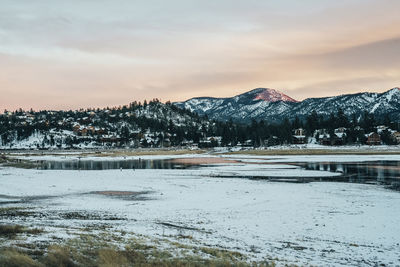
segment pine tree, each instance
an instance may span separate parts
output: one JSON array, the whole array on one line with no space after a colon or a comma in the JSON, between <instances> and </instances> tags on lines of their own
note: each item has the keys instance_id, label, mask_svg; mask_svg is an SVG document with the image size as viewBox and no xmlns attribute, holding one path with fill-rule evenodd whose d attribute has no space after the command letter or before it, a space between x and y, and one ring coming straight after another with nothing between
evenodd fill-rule
<instances>
[{"instance_id":1,"label":"pine tree","mask_svg":"<svg viewBox=\"0 0 400 267\"><path fill-rule=\"evenodd\" d=\"M335 128L343 127L348 128L349 126L349 121L347 117L344 113L342 109L340 107L337 113L336 120L335 119L336 123Z\"/></svg>"},{"instance_id":2,"label":"pine tree","mask_svg":"<svg viewBox=\"0 0 400 267\"><path fill-rule=\"evenodd\" d=\"M319 121L319 117L315 110L313 110L311 114L306 118L306 131L309 133L313 133L319 126L320 128Z\"/></svg>"}]
</instances>

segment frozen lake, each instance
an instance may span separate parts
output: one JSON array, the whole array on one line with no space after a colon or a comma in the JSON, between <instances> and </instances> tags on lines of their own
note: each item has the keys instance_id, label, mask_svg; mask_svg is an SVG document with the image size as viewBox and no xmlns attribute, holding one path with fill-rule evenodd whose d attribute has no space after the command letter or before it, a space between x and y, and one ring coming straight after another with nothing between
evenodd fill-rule
<instances>
[{"instance_id":1,"label":"frozen lake","mask_svg":"<svg viewBox=\"0 0 400 267\"><path fill-rule=\"evenodd\" d=\"M378 183L371 184L331 182L338 177L356 172L364 176L375 176L374 180L399 177L399 156L324 157L324 161L302 156L272 157L228 156L230 162L207 164L199 166L190 161L179 161L172 157L165 159L146 157L140 160L165 160L182 168L109 168L105 170L29 170L4 167L0 169L0 207L22 206L31 209L33 213L23 216L2 215L1 222L43 227L52 235L65 239L72 235L70 229L78 229L93 225L107 225L113 232L121 230L158 238L164 238L189 244L224 248L240 252L248 256L250 260L274 260L278 265L291 264L310 264L327 266L360 265L373 266L383 264L390 266L400 266L400 192L388 189ZM307 177L330 182L282 183L266 179L240 179L249 176L256 177L298 178ZM183 241L180 236L191 236ZM105 159L90 159L99 162Z\"/></svg>"},{"instance_id":2,"label":"frozen lake","mask_svg":"<svg viewBox=\"0 0 400 267\"><path fill-rule=\"evenodd\" d=\"M276 163L264 160L260 160L253 162L248 159L233 159L225 158L226 162L212 163L207 162L207 158L202 158L204 162L196 162L195 158L190 161L183 161L180 159L144 159L138 158L132 159L88 159L74 158L76 159L58 160L37 160L37 168L43 170L111 170L115 169L120 170L153 169L194 169L221 166L226 163L256 163L260 165L265 164L276 166ZM298 167L305 170L322 171L340 174L340 176L335 175L322 177L324 179L318 179L319 177L312 176L305 179L305 175L300 176L303 180L294 179L294 181L299 181L303 182L312 181L328 181L366 183L371 183L390 184L393 182L400 181L400 161L379 160L377 161L353 162L320 161L306 162L286 162L287 169L292 169L292 166ZM264 174L260 174L256 176L248 175L244 173L240 177L244 178L273 179L277 177L273 177L267 172ZM297 178L299 175L295 175L291 178Z\"/></svg>"}]
</instances>

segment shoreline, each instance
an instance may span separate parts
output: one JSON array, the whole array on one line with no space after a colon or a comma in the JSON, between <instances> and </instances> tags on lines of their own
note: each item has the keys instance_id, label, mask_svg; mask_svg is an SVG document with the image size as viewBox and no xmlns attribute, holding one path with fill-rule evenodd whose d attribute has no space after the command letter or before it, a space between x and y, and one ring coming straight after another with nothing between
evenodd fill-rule
<instances>
[{"instance_id":1,"label":"shoreline","mask_svg":"<svg viewBox=\"0 0 400 267\"><path fill-rule=\"evenodd\" d=\"M23 156L52 155L56 156L63 155L71 155L83 157L91 156L102 157L120 157L162 155L168 156L169 155L228 155L274 155L278 156L283 155L400 155L400 146L368 146L354 147L356 146L344 147L337 146L331 147L312 147L290 146L281 146L277 147L257 148L218 147L218 148L199 149L177 148L141 148L129 149L125 148L109 149L76 149L70 150L66 149L54 150L32 150L28 149L8 150L0 149L0 156L14 155Z\"/></svg>"}]
</instances>

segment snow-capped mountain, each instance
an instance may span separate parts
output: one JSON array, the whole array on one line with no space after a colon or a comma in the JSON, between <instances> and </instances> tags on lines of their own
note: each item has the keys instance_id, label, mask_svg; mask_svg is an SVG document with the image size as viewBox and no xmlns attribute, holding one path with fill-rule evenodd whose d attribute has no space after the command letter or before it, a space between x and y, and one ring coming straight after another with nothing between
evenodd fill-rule
<instances>
[{"instance_id":1,"label":"snow-capped mountain","mask_svg":"<svg viewBox=\"0 0 400 267\"><path fill-rule=\"evenodd\" d=\"M400 88L395 88L383 93L369 93L369 92L336 96L332 97L314 98L309 98L302 101L297 101L290 97L274 89L258 88L231 98L221 98L203 97L193 98L183 102L179 102L173 103L178 107L188 109L202 115L207 115L209 118L221 120L231 120L242 122L247 122L253 119L260 120L266 120L272 122L277 122L286 117L292 119L296 117L303 118L310 114L314 110L319 114L328 116L331 112L335 113L341 108L346 115L350 116L354 114L358 116L367 111L374 114L377 117L382 117L387 114L396 121L400 121Z\"/></svg>"}]
</instances>

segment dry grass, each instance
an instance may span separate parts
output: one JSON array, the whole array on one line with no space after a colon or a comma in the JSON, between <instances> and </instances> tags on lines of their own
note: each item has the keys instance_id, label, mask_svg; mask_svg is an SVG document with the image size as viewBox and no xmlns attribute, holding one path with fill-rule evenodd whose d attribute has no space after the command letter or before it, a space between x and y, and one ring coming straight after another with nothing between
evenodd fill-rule
<instances>
[{"instance_id":1,"label":"dry grass","mask_svg":"<svg viewBox=\"0 0 400 267\"><path fill-rule=\"evenodd\" d=\"M121 255L118 251L110 249L103 249L98 252L98 257L97 261L99 267L103 267L122 266L129 266L129 262L128 258L124 255Z\"/></svg>"},{"instance_id":2,"label":"dry grass","mask_svg":"<svg viewBox=\"0 0 400 267\"><path fill-rule=\"evenodd\" d=\"M69 150L56 152L48 151L33 151L25 153L19 152L10 152L4 155L4 159L0 158L0 163L9 164L17 163L15 161L24 161L21 163L27 163L36 164L32 161L18 160L23 157L48 156L60 156L85 157L130 157L135 156L158 155L173 155L198 154L202 154L207 152L207 150L195 150L172 148L164 148L166 149L158 148L150 148L146 149L126 149L104 150Z\"/></svg>"},{"instance_id":3,"label":"dry grass","mask_svg":"<svg viewBox=\"0 0 400 267\"><path fill-rule=\"evenodd\" d=\"M126 244L125 248L117 247L113 238L107 234L96 235L82 235L81 237L67 241L62 244L45 247L23 246L18 250L14 248L3 248L0 252L0 267L7 266L18 266L37 267L48 266L52 267L59 266L69 267L82 266L116 267L119 266L139 266L148 267L163 266L167 267L178 266L186 266L195 267L212 266L216 267L223 266L275 266L264 262L246 262L244 256L237 252L208 247L174 246L171 242L170 246L159 248L156 246L157 242L148 244L149 240L133 238ZM179 253L186 249L186 253ZM41 253L37 253L40 248Z\"/></svg>"},{"instance_id":4,"label":"dry grass","mask_svg":"<svg viewBox=\"0 0 400 267\"><path fill-rule=\"evenodd\" d=\"M44 266L54 267L63 266L67 267L84 266L115 267L119 266L123 267L134 266L152 267L161 266L169 267L178 266L197 266L201 267L206 266L270 266L275 266L264 263L249 263L240 261L233 259L215 258L189 257L177 258L168 253L163 253L159 252L150 257L142 252L134 250L129 248L121 250L110 248L106 248L98 250L93 250L92 252L85 255L82 253L76 254L68 247L58 247L49 248L49 252L35 259L25 252L12 249L0 251L0 267L13 266L39 267Z\"/></svg>"},{"instance_id":5,"label":"dry grass","mask_svg":"<svg viewBox=\"0 0 400 267\"><path fill-rule=\"evenodd\" d=\"M42 260L45 265L45 266L54 267L62 266L65 267L70 267L77 266L73 260L72 260L70 251L67 247L57 246L54 246L50 247L47 254Z\"/></svg>"},{"instance_id":6,"label":"dry grass","mask_svg":"<svg viewBox=\"0 0 400 267\"><path fill-rule=\"evenodd\" d=\"M100 150L61 150L57 152L47 151L34 151L25 153L15 152L9 152L0 159L0 164L2 163L12 167L31 168L37 167L36 163L29 161L19 160L19 162L12 157L20 158L26 156L41 156L45 155L50 156L61 156L86 157L131 157L138 156L161 155L180 155L191 154L193 155L206 153L209 150L202 149L194 150L174 148L140 148L138 149L122 149ZM396 148L386 150L374 149L374 147L369 148L363 147L359 149L355 148L344 149L330 149L329 147L325 149L321 148L317 149L306 149L298 148L286 149L246 150L224 153L225 154L269 155L341 155L345 154L350 155L400 155L400 150Z\"/></svg>"},{"instance_id":7,"label":"dry grass","mask_svg":"<svg viewBox=\"0 0 400 267\"><path fill-rule=\"evenodd\" d=\"M8 167L12 167L28 169L37 168L38 166L38 164L34 162L26 160L18 159L14 158L4 157L5 158L0 158L0 164L3 166Z\"/></svg>"},{"instance_id":8,"label":"dry grass","mask_svg":"<svg viewBox=\"0 0 400 267\"><path fill-rule=\"evenodd\" d=\"M27 228L20 225L0 225L0 237L10 238L14 238L16 235L21 234L31 234L36 235L42 233L43 231L42 229L34 228Z\"/></svg>"},{"instance_id":9,"label":"dry grass","mask_svg":"<svg viewBox=\"0 0 400 267\"><path fill-rule=\"evenodd\" d=\"M9 249L11 250L0 251L0 267L39 267L43 266L43 265L36 261L26 254L18 251L17 250Z\"/></svg>"}]
</instances>

